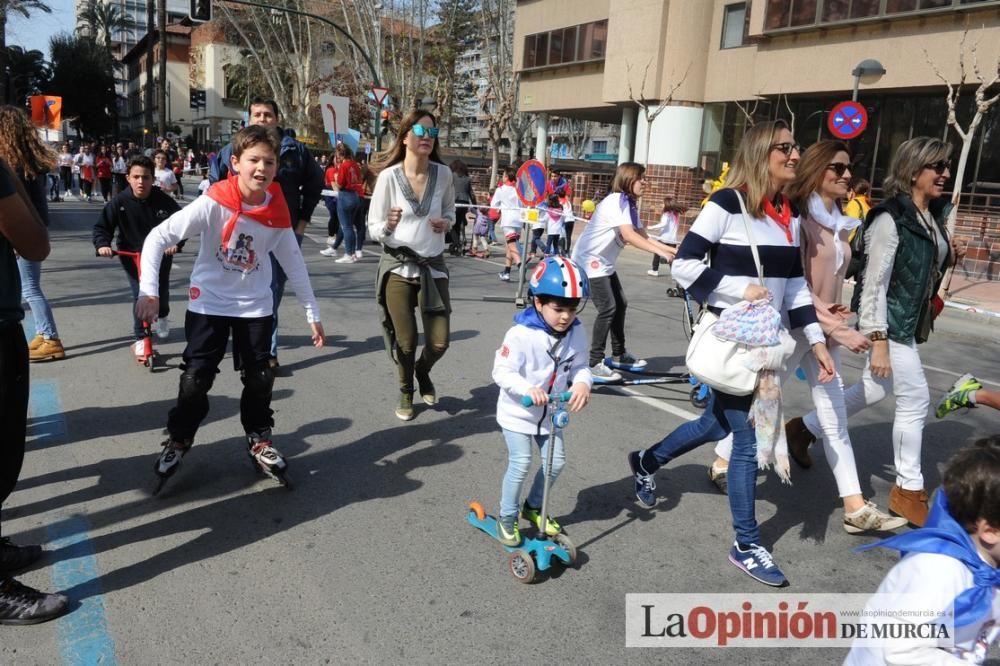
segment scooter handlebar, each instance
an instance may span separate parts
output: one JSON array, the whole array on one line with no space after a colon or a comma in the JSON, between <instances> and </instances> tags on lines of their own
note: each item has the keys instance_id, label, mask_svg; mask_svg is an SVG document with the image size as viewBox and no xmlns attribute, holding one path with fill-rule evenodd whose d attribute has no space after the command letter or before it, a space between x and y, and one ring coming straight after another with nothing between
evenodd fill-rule
<instances>
[{"instance_id":1,"label":"scooter handlebar","mask_svg":"<svg viewBox=\"0 0 1000 666\"><path fill-rule=\"evenodd\" d=\"M572 396L572 392L566 391L559 394L549 394L548 399L549 403L556 402L563 402L568 401ZM534 402L531 396L526 395L521 398L522 405L526 407L531 407Z\"/></svg>"}]
</instances>

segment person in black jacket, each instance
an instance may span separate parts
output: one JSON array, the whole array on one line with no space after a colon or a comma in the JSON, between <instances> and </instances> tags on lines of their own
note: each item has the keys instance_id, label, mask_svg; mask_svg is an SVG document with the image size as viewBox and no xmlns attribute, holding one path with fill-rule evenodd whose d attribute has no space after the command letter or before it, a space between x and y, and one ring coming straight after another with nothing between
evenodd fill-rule
<instances>
[{"instance_id":1,"label":"person in black jacket","mask_svg":"<svg viewBox=\"0 0 1000 666\"><path fill-rule=\"evenodd\" d=\"M129 187L118 194L106 205L93 229L93 243L99 256L112 257L111 241L117 230L117 250L140 252L147 234L155 227L181 208L176 201L153 185L154 164L147 156L137 156L128 161L127 180ZM169 275L172 264L172 256L181 246L173 246L168 248L160 269L159 290L159 316L154 328L158 338L165 339L169 333ZM133 302L137 299L139 286L138 271L132 257L120 256L120 260L131 285ZM142 322L133 315L133 329L135 337L134 353L139 357L143 356L142 340L143 336Z\"/></svg>"}]
</instances>

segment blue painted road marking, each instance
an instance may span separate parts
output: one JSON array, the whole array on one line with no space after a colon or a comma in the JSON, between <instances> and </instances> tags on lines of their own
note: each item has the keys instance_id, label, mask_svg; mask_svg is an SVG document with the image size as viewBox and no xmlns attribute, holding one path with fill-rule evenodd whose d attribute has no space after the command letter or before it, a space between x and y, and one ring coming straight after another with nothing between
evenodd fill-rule
<instances>
[{"instance_id":1,"label":"blue painted road marking","mask_svg":"<svg viewBox=\"0 0 1000 666\"><path fill-rule=\"evenodd\" d=\"M53 589L60 591L71 590L71 604L78 602L78 606L56 621L62 662L68 666L101 664L107 666L116 666L115 646L108 629L97 561L88 535L89 523L83 516L71 516L48 526L47 531L50 549L60 553L60 560L51 567ZM29 408L32 442L45 445L68 434L59 396L59 381L52 379L36 379L31 382Z\"/></svg>"}]
</instances>

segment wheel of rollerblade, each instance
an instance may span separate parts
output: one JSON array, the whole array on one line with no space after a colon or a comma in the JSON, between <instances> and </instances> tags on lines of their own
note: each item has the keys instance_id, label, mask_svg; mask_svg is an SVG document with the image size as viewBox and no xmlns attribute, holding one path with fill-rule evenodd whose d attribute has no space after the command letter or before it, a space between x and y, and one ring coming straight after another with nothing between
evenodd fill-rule
<instances>
[{"instance_id":1,"label":"wheel of rollerblade","mask_svg":"<svg viewBox=\"0 0 1000 666\"><path fill-rule=\"evenodd\" d=\"M680 295L679 290L675 287L671 287L666 290L666 294L670 297L679 297Z\"/></svg>"},{"instance_id":2,"label":"wheel of rollerblade","mask_svg":"<svg viewBox=\"0 0 1000 666\"><path fill-rule=\"evenodd\" d=\"M150 373L154 372L156 364L156 354L150 354L146 359L144 364Z\"/></svg>"},{"instance_id":3,"label":"wheel of rollerblade","mask_svg":"<svg viewBox=\"0 0 1000 666\"><path fill-rule=\"evenodd\" d=\"M510 554L508 563L511 574L520 582L530 585L534 580L536 571L534 561L528 553L522 550L515 550Z\"/></svg>"},{"instance_id":4,"label":"wheel of rollerblade","mask_svg":"<svg viewBox=\"0 0 1000 666\"><path fill-rule=\"evenodd\" d=\"M577 560L577 551L576 547L564 533L561 533L554 536L553 540L567 551L569 555L569 560L568 565L573 565Z\"/></svg>"}]
</instances>

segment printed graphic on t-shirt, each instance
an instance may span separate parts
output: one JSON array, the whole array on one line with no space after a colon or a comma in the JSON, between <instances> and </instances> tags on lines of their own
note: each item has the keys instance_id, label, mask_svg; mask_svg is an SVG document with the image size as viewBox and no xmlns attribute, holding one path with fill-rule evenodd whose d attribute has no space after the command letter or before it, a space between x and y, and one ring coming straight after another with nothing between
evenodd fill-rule
<instances>
[{"instance_id":1,"label":"printed graphic on t-shirt","mask_svg":"<svg viewBox=\"0 0 1000 666\"><path fill-rule=\"evenodd\" d=\"M254 238L249 234L241 233L235 238L235 243L231 242L229 247L220 244L217 256L225 270L233 271L248 272L259 269L258 256L253 244Z\"/></svg>"}]
</instances>

